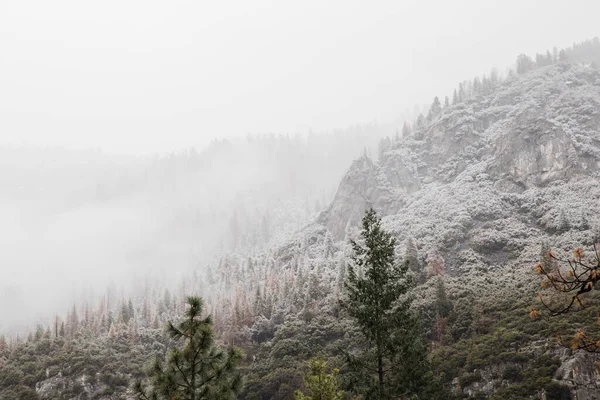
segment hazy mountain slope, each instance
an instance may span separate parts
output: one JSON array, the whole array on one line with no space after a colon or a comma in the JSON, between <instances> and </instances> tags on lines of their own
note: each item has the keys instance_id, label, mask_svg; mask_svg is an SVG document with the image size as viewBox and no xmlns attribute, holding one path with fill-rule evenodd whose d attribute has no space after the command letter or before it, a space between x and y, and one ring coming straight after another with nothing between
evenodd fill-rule
<instances>
[{"instance_id":1,"label":"hazy mountain slope","mask_svg":"<svg viewBox=\"0 0 600 400\"><path fill-rule=\"evenodd\" d=\"M412 134L393 143L377 163L364 156L354 162L342 180L332 203L317 219L280 246L250 261L232 258L214 268L223 277L212 286L219 297L214 300L224 321L220 328L237 342L259 338L261 356L272 361L263 365L264 372L287 367L278 362L278 329L287 314L310 321L321 313L337 315L337 302L349 253L348 239L354 237L365 207L372 206L384 215L384 225L398 236L398 256L405 257L406 239L413 238L423 279L432 256L441 256L449 276L443 279L456 314L449 324L453 345L441 349L441 364L456 362L451 372L456 379L464 375L464 383L479 369L488 381L459 385L467 394L485 396L504 390L521 390L525 398L543 388L501 379L501 370L509 367L529 371L530 376L549 379L559 365L560 382L555 391L564 394L559 384L568 383L573 393L583 397L598 390L592 359L572 354L548 345L545 337L556 334L556 325L528 325L528 307L534 303L538 285L530 269L539 258L542 248L550 247L569 250L577 246L590 246L600 236L600 72L587 66L562 63L511 77L489 94L443 109L438 118ZM436 296L436 279L430 279L417 290L418 305L432 339ZM255 319L239 325L234 316L247 298L269 299L269 312L254 310ZM536 357L523 358L523 353L510 348L511 340L516 340ZM470 334L460 332L479 325L479 319L486 322ZM477 363L454 360L477 355ZM477 341L477 351L469 350L468 339ZM503 362L494 357L495 351L506 355ZM258 382L248 390L263 390ZM503 335L517 338L496 342Z\"/></svg>"},{"instance_id":2,"label":"hazy mountain slope","mask_svg":"<svg viewBox=\"0 0 600 400\"><path fill-rule=\"evenodd\" d=\"M250 231L240 235L242 245L230 247L219 261L198 267L195 274L186 278L173 299L164 292L164 281L151 288L136 286L134 301L135 316L129 326L117 320L125 300L114 294L111 306L102 305L92 312L91 323L68 333L69 354L81 352L95 342L113 341L120 351L113 354L109 345L91 359L110 363L93 368L56 361L62 349L45 348L43 363L36 360L36 348L46 346L44 339L25 344L26 356L4 351L11 365L22 363L35 372L24 374L26 386L44 388L43 398L55 398L60 383L68 393L105 391L113 383L117 389L98 398L110 399L125 395L128 378L137 374L136 365L116 360L134 351L137 357L148 351L163 352L158 325L180 312L183 297L191 289L206 298L222 340L246 348L248 384L241 398L287 398L298 387L306 358L323 351L335 367L344 364L338 349L352 341L353 325L340 314L339 300L351 251L347 239L356 237L358 222L369 205L384 215L384 225L398 237L397 255L405 258L412 237L421 285L415 291L415 305L421 313L423 328L432 346L432 358L440 377L457 398L567 398L565 390L578 398L591 399L600 389L598 372L593 367L595 358L555 347L547 338L566 326L565 322L529 321L528 313L540 285L530 271L543 246L568 248L590 245L600 233L600 73L589 66L563 62L511 76L484 95L476 95L439 111L409 134L386 145L378 161L363 156L351 164L327 210L312 218L283 204L302 202L292 195L271 203L293 179L301 195L315 186L305 180L317 177L329 160L324 156L286 164L294 152L277 153L273 144L254 154L261 157L280 155L266 170L278 165L277 178L247 169L245 160L231 179L244 188L238 197L219 185L225 174L219 169L239 159L237 151L217 151L214 159L206 158L206 166L219 166L215 174L199 168L196 155L163 159L150 168L143 185L148 192L162 193L157 204L178 204L169 221L183 220L172 227L190 226L177 233L174 228L160 233L189 241L203 219L192 218L206 193L219 193L214 223L218 233L232 229L232 203ZM246 242L262 217L254 204L260 204L284 220L294 218L290 229L276 232L263 246ZM443 287L450 309L445 330L436 333L437 304ZM433 256L443 257L447 276L426 279L426 270ZM312 167L310 174L288 180L287 173L300 165ZM578 327L597 318L590 312L572 317ZM150 250L140 252L148 262L165 261ZM98 382L75 387L94 373ZM189 186L197 179L211 186ZM49 374L43 372L47 365L58 365ZM191 255L190 262L197 263L200 259Z\"/></svg>"},{"instance_id":3,"label":"hazy mountain slope","mask_svg":"<svg viewBox=\"0 0 600 400\"><path fill-rule=\"evenodd\" d=\"M402 239L413 236L424 253L443 252L450 270L480 265L487 266L530 259L543 240L549 240L552 245L567 246L590 243L594 236L592 230L600 227L600 72L588 67L560 63L510 78L491 94L445 109L436 121L393 145L377 164L363 158L356 161L343 180L333 202L318 219L338 238L343 238L348 223L356 225L365 207L371 205L387 216L386 223Z\"/></svg>"},{"instance_id":4,"label":"hazy mountain slope","mask_svg":"<svg viewBox=\"0 0 600 400\"><path fill-rule=\"evenodd\" d=\"M80 151L55 148L0 148L0 216L3 222L0 227L0 263L13 272L0 281L0 332L34 326L35 322L48 323L54 313L69 309L74 301L97 302L96 296L112 280L125 293L129 293L142 275L153 272L174 284L179 274L211 262L227 252L253 253L268 247L272 241L301 227L332 198L336 186L351 160L366 147L374 148L378 140L393 129L372 123L353 127L333 133L303 136L266 135L231 141L218 141L199 152L194 150L153 158L108 155L98 151ZM31 291L53 300L42 302L28 296Z\"/></svg>"}]
</instances>

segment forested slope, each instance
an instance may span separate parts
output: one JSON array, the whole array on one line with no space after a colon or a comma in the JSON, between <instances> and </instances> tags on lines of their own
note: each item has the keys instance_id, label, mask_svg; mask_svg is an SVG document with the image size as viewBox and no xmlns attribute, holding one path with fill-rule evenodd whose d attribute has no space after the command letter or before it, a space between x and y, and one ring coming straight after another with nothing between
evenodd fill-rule
<instances>
[{"instance_id":1,"label":"forested slope","mask_svg":"<svg viewBox=\"0 0 600 400\"><path fill-rule=\"evenodd\" d=\"M535 59L519 58L518 70L503 79L491 77L461 84L452 102L435 100L428 114L405 126L401 136L382 139L377 157L363 156L352 162L329 205L292 234L280 235L265 248L241 246L183 278L176 289L167 290L159 280L147 281L129 294L111 289L94 304L82 303L47 329L43 325L25 343L0 342L2 369L0 387L5 398L126 398L129 381L142 373L144 362L154 354L164 354L168 342L160 327L181 313L185 294L192 292L206 297L223 344L240 346L247 352L244 367L247 383L241 399L287 399L301 386L305 360L322 353L340 370L340 381L351 399L349 376L342 350L356 346L359 329L339 307L352 250L348 240L357 238L359 221L368 206L383 214L383 226L397 237L397 261L408 263L416 281L413 307L419 312L433 370L443 386L446 398L547 399L594 399L600 388L595 356L561 347L553 337L573 335L575 328L586 328L591 335L598 331L593 308L561 318L530 320L529 313L540 288L531 268L550 247L565 252L579 246L588 248L600 238L600 73L593 64L600 52L598 40ZM598 299L592 294L591 305Z\"/></svg>"}]
</instances>

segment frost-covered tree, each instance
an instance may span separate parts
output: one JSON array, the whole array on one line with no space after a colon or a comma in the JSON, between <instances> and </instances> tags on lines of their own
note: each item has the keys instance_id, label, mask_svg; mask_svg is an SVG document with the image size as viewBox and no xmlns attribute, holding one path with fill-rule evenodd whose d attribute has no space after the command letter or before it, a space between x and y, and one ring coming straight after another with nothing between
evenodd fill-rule
<instances>
[{"instance_id":1,"label":"frost-covered tree","mask_svg":"<svg viewBox=\"0 0 600 400\"><path fill-rule=\"evenodd\" d=\"M528 56L524 54L521 54L517 57L516 70L518 74L522 74L533 69L534 65L534 61Z\"/></svg>"},{"instance_id":2,"label":"frost-covered tree","mask_svg":"<svg viewBox=\"0 0 600 400\"><path fill-rule=\"evenodd\" d=\"M427 117L427 121L431 123L437 119L441 113L442 109L440 101L438 97L436 96L433 101L428 113Z\"/></svg>"},{"instance_id":3,"label":"frost-covered tree","mask_svg":"<svg viewBox=\"0 0 600 400\"><path fill-rule=\"evenodd\" d=\"M384 153L388 151L391 147L392 145L391 139L389 137L385 137L380 140L378 148L378 159L380 162L383 158Z\"/></svg>"},{"instance_id":4,"label":"frost-covered tree","mask_svg":"<svg viewBox=\"0 0 600 400\"><path fill-rule=\"evenodd\" d=\"M121 305L121 308L119 316L119 322L124 324L128 324L131 317L130 310L127 304L123 301Z\"/></svg>"},{"instance_id":5,"label":"frost-covered tree","mask_svg":"<svg viewBox=\"0 0 600 400\"><path fill-rule=\"evenodd\" d=\"M462 83L459 83L458 97L458 101L459 103L465 101L467 98L465 87L464 83L460 82Z\"/></svg>"},{"instance_id":6,"label":"frost-covered tree","mask_svg":"<svg viewBox=\"0 0 600 400\"><path fill-rule=\"evenodd\" d=\"M428 255L427 260L427 278L434 276L444 276L446 267L444 258L438 253L436 252Z\"/></svg>"},{"instance_id":7,"label":"frost-covered tree","mask_svg":"<svg viewBox=\"0 0 600 400\"><path fill-rule=\"evenodd\" d=\"M422 115L424 114L419 114L419 115L416 121L416 128L417 130L421 130L425 128L426 125L426 121L424 116Z\"/></svg>"},{"instance_id":8,"label":"frost-covered tree","mask_svg":"<svg viewBox=\"0 0 600 400\"><path fill-rule=\"evenodd\" d=\"M565 232L569 230L571 225L569 220L564 210L564 209L561 208L559 212L557 224L557 228L559 232Z\"/></svg>"},{"instance_id":9,"label":"frost-covered tree","mask_svg":"<svg viewBox=\"0 0 600 400\"><path fill-rule=\"evenodd\" d=\"M402 136L403 138L407 138L412 132L410 125L405 121L402 128Z\"/></svg>"},{"instance_id":10,"label":"frost-covered tree","mask_svg":"<svg viewBox=\"0 0 600 400\"><path fill-rule=\"evenodd\" d=\"M422 272L420 263L418 259L418 251L414 241L412 237L409 237L406 241L405 247L404 262L408 265L409 269L417 276L421 275Z\"/></svg>"}]
</instances>

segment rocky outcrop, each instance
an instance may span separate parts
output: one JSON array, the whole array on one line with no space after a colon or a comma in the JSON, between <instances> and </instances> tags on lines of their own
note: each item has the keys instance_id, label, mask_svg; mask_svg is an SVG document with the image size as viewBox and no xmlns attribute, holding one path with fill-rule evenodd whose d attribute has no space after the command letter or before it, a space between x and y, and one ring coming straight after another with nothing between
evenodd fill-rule
<instances>
[{"instance_id":1,"label":"rocky outcrop","mask_svg":"<svg viewBox=\"0 0 600 400\"><path fill-rule=\"evenodd\" d=\"M579 351L574 352L569 349L561 347L549 347L547 341L537 341L521 349L520 354L529 354L532 360L541 356L555 357L560 361L560 365L554 374L554 382L569 391L573 400L600 400L600 371L596 363L600 361L600 355ZM499 389L513 383L507 375L506 370L519 371L524 365L513 362L507 362L475 370L473 375L477 375L477 380L461 387L459 377L454 380L455 391L461 392L469 396L475 397L479 395L489 396ZM555 397L550 397L540 388L539 400L548 400Z\"/></svg>"},{"instance_id":2,"label":"rocky outcrop","mask_svg":"<svg viewBox=\"0 0 600 400\"><path fill-rule=\"evenodd\" d=\"M353 162L340 184L334 200L328 209L319 216L319 221L327 227L336 239L343 239L348 225L357 225L359 222L366 208L373 206L380 208L385 206L389 200L386 191L381 189L381 185L378 182L378 175L379 169L368 157L364 156Z\"/></svg>"},{"instance_id":3,"label":"rocky outcrop","mask_svg":"<svg viewBox=\"0 0 600 400\"><path fill-rule=\"evenodd\" d=\"M600 356L580 351L573 354L569 349L558 349L553 352L561 359L562 363L555 374L555 378L562 383L568 385L571 391L573 399L578 400L600 400L600 371L597 364L600 360Z\"/></svg>"},{"instance_id":4,"label":"rocky outcrop","mask_svg":"<svg viewBox=\"0 0 600 400\"><path fill-rule=\"evenodd\" d=\"M365 208L371 206L384 215L389 228L397 232L400 240L413 235L425 252L442 250L450 255L449 269L463 267L465 259L486 265L505 264L527 256L523 251L530 245L537 247L545 236L565 233L564 237L555 238L553 245L586 244L592 235L581 232L600 225L600 188L598 184L600 176L600 72L585 66L558 64L510 78L491 93L445 109L439 118L419 131L392 144L376 164L364 156L354 163L342 181L333 202L318 221L328 228L336 239L343 239L348 226L356 226ZM566 226L582 228L578 233Z\"/></svg>"},{"instance_id":5,"label":"rocky outcrop","mask_svg":"<svg viewBox=\"0 0 600 400\"><path fill-rule=\"evenodd\" d=\"M129 399L133 399L130 393L120 393L116 392L107 384L98 381L99 373L94 376L84 375L72 376L63 376L60 372L53 377L48 376L46 379L41 381L36 384L36 392L40 399L55 399L58 393L68 392L76 394L73 400L92 398L100 400Z\"/></svg>"}]
</instances>

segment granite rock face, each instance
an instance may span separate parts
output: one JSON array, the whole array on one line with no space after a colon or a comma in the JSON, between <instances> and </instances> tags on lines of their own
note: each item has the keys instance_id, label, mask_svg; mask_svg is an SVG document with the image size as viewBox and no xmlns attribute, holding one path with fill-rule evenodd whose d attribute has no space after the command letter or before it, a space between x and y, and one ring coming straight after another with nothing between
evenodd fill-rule
<instances>
[{"instance_id":1,"label":"granite rock face","mask_svg":"<svg viewBox=\"0 0 600 400\"><path fill-rule=\"evenodd\" d=\"M355 161L342 181L333 202L320 216L319 222L328 228L336 239L343 240L349 226L357 226L364 209L372 206L384 216L387 226L398 234L400 240L413 236L426 251L444 251L451 254L456 268L473 254L485 264L504 264L521 257L526 245L540 242L548 236L554 236L554 245L588 244L586 231L600 228L600 72L585 66L558 64L510 78L489 94L444 109L439 117L421 129L397 141L374 162L364 156Z\"/></svg>"}]
</instances>

